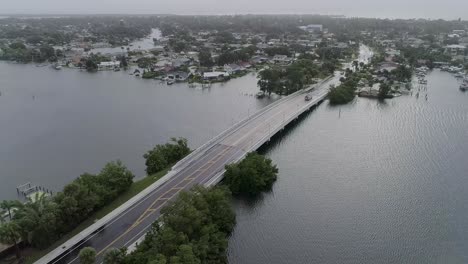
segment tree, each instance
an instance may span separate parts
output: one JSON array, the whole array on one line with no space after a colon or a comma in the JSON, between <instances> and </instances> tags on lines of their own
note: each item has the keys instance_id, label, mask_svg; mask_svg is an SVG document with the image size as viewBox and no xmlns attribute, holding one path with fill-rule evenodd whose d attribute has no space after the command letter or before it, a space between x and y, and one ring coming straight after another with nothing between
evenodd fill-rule
<instances>
[{"instance_id":1,"label":"tree","mask_svg":"<svg viewBox=\"0 0 468 264\"><path fill-rule=\"evenodd\" d=\"M276 166L272 164L272 160L265 157L254 152L248 153L244 160L239 163L226 166L225 179L226 183L233 194L240 194L255 195L263 191L266 191L270 189L277 178L278 170Z\"/></svg>"},{"instance_id":2,"label":"tree","mask_svg":"<svg viewBox=\"0 0 468 264\"><path fill-rule=\"evenodd\" d=\"M107 250L104 256L103 260L103 264L119 264L123 263L125 256L125 251L114 248L110 248L112 249Z\"/></svg>"},{"instance_id":3,"label":"tree","mask_svg":"<svg viewBox=\"0 0 468 264\"><path fill-rule=\"evenodd\" d=\"M10 221L11 221L13 217L12 213L14 209L17 209L21 207L22 205L19 201L15 200L4 200L0 202L0 207L3 211L7 213Z\"/></svg>"},{"instance_id":4,"label":"tree","mask_svg":"<svg viewBox=\"0 0 468 264\"><path fill-rule=\"evenodd\" d=\"M134 175L124 166L120 160L114 162L110 162L106 164L99 174L99 179L102 185L109 190L112 190L112 198L125 191L130 187L133 182Z\"/></svg>"},{"instance_id":5,"label":"tree","mask_svg":"<svg viewBox=\"0 0 468 264\"><path fill-rule=\"evenodd\" d=\"M19 226L20 226L23 238L28 240L33 246L40 248L44 248L50 245L56 239L57 235L56 231L57 227L57 209L51 198L44 193L36 193L36 195L25 204L15 213L14 220L17 220Z\"/></svg>"},{"instance_id":6,"label":"tree","mask_svg":"<svg viewBox=\"0 0 468 264\"><path fill-rule=\"evenodd\" d=\"M389 84L383 83L380 86L378 96L381 99L385 99L389 92L390 92L391 88Z\"/></svg>"},{"instance_id":7,"label":"tree","mask_svg":"<svg viewBox=\"0 0 468 264\"><path fill-rule=\"evenodd\" d=\"M151 175L160 171L164 169L171 164L176 162L183 158L190 153L190 149L185 138L171 138L170 142L163 145L156 145L154 148L143 155L145 159L146 169L147 174Z\"/></svg>"},{"instance_id":8,"label":"tree","mask_svg":"<svg viewBox=\"0 0 468 264\"><path fill-rule=\"evenodd\" d=\"M267 93L271 96L271 93L275 92L279 89L281 85L280 83L281 75L280 71L279 71L275 69L265 69L261 71L260 71L258 75L259 75L259 79L257 83L257 84L262 92Z\"/></svg>"},{"instance_id":9,"label":"tree","mask_svg":"<svg viewBox=\"0 0 468 264\"><path fill-rule=\"evenodd\" d=\"M199 57L200 66L206 67L210 67L213 66L213 61L211 52L207 49L202 49L204 50L201 50L198 57Z\"/></svg>"},{"instance_id":10,"label":"tree","mask_svg":"<svg viewBox=\"0 0 468 264\"><path fill-rule=\"evenodd\" d=\"M171 263L190 264L199 264L201 263L200 259L197 258L194 253L191 245L181 245L176 253L177 261L175 261L171 259Z\"/></svg>"},{"instance_id":11,"label":"tree","mask_svg":"<svg viewBox=\"0 0 468 264\"><path fill-rule=\"evenodd\" d=\"M232 230L235 223L235 215L230 204L230 199L229 191L225 188L216 187L211 189L200 187L195 187L188 192L184 191L179 194L174 202L162 209L161 216L152 226L145 237L144 241L137 246L137 249L130 254L125 259L125 263L130 264L138 263L165 264L166 262L171 264L178 263L196 264L201 263L227 263L226 251L228 243L227 236Z\"/></svg>"},{"instance_id":12,"label":"tree","mask_svg":"<svg viewBox=\"0 0 468 264\"><path fill-rule=\"evenodd\" d=\"M98 68L98 66L96 62L91 59L87 59L85 63L85 64L87 71L96 71Z\"/></svg>"},{"instance_id":13,"label":"tree","mask_svg":"<svg viewBox=\"0 0 468 264\"><path fill-rule=\"evenodd\" d=\"M0 242L5 244L8 245L12 245L13 243L15 250L16 258L19 259L21 258L21 253L18 244L18 242L21 237L21 230L17 223L15 221L11 221L6 223L2 223L0 226Z\"/></svg>"},{"instance_id":14,"label":"tree","mask_svg":"<svg viewBox=\"0 0 468 264\"><path fill-rule=\"evenodd\" d=\"M79 256L80 264L94 264L96 259L96 252L94 248L90 247L86 247L82 249L81 249L79 253Z\"/></svg>"}]
</instances>

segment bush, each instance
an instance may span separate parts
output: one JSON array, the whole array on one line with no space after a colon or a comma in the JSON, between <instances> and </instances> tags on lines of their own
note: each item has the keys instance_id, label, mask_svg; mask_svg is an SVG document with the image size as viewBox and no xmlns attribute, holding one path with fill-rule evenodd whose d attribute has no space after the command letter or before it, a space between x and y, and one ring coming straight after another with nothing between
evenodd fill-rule
<instances>
[{"instance_id":1,"label":"bush","mask_svg":"<svg viewBox=\"0 0 468 264\"><path fill-rule=\"evenodd\" d=\"M86 247L82 249L81 248L79 255L79 259L81 264L93 264L95 263L96 255L96 251L91 247Z\"/></svg>"},{"instance_id":2,"label":"bush","mask_svg":"<svg viewBox=\"0 0 468 264\"><path fill-rule=\"evenodd\" d=\"M170 165L180 160L190 153L190 149L187 144L187 140L184 138L171 138L170 142L163 145L158 145L151 150L144 154L146 169L147 174L150 175L154 174L166 168Z\"/></svg>"},{"instance_id":3,"label":"bush","mask_svg":"<svg viewBox=\"0 0 468 264\"><path fill-rule=\"evenodd\" d=\"M208 189L200 187L196 187L189 192L183 192L179 195L174 203L162 209L162 215L157 221L153 223L152 227L146 236L144 241L139 245L135 251L126 257L125 263L129 264L138 263L226 263L227 237L232 230L235 224L235 215L230 204L230 196L229 191L225 188L219 188Z\"/></svg>"},{"instance_id":4,"label":"bush","mask_svg":"<svg viewBox=\"0 0 468 264\"><path fill-rule=\"evenodd\" d=\"M263 191L270 190L277 177L278 170L276 166L272 164L272 160L254 152L248 154L244 160L237 164L227 165L225 175L225 181L233 194L240 194L255 195Z\"/></svg>"}]
</instances>

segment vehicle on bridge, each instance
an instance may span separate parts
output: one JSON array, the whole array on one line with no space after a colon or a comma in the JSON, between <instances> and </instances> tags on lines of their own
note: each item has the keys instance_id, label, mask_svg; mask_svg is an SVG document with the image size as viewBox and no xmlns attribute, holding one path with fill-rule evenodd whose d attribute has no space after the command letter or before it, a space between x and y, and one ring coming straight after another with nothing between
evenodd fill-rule
<instances>
[{"instance_id":1,"label":"vehicle on bridge","mask_svg":"<svg viewBox=\"0 0 468 264\"><path fill-rule=\"evenodd\" d=\"M312 100L313 96L309 94L308 93L305 97L305 101L308 101Z\"/></svg>"}]
</instances>

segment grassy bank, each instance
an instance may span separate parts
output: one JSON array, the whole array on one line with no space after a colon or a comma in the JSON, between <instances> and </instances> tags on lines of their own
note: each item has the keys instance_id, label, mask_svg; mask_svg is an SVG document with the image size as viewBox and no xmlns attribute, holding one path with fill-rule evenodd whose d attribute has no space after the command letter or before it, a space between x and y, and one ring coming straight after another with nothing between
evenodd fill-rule
<instances>
[{"instance_id":1,"label":"grassy bank","mask_svg":"<svg viewBox=\"0 0 468 264\"><path fill-rule=\"evenodd\" d=\"M151 185L165 175L169 170L169 168L155 174L151 176L145 177L142 179L133 183L130 188L111 203L92 214L88 219L83 222L71 232L64 236L49 247L43 250L35 249L31 248L25 249L23 253L26 259L26 263L33 263L68 240L88 227L98 220L105 216Z\"/></svg>"}]
</instances>

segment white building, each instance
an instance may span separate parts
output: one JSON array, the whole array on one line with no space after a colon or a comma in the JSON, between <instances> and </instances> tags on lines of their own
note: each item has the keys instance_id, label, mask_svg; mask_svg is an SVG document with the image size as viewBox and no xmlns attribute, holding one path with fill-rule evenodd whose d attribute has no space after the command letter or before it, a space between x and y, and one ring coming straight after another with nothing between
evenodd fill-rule
<instances>
[{"instance_id":1,"label":"white building","mask_svg":"<svg viewBox=\"0 0 468 264\"><path fill-rule=\"evenodd\" d=\"M120 68L120 62L118 61L112 61L108 62L100 62L98 65L98 69L101 70L111 70L116 68Z\"/></svg>"}]
</instances>

